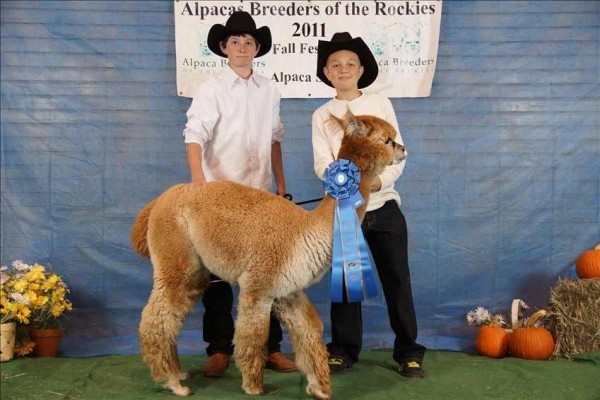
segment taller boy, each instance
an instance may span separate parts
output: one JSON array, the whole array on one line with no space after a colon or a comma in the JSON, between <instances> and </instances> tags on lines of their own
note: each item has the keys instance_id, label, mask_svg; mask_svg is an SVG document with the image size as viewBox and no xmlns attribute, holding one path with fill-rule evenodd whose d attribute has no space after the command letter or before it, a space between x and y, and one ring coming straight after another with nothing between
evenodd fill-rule
<instances>
[{"instance_id":1,"label":"taller boy","mask_svg":"<svg viewBox=\"0 0 600 400\"><path fill-rule=\"evenodd\" d=\"M187 112L188 120L184 130L187 156L192 185L200 185L217 180L228 180L270 191L274 175L277 195L284 195L286 190L283 170L281 146L284 130L280 120L280 94L272 81L253 72L252 65L254 58L268 53L272 43L270 29L265 26L257 29L255 22L247 12L233 12L225 25L215 24L208 33L207 44L212 53L228 59L228 66L200 85ZM234 324L232 316L233 296L231 285L214 277L213 282L206 291L202 300L205 308L203 320L203 338L208 343L207 352L209 359L204 368L204 375L217 378L225 373L232 350ZM272 313L268 343L269 356L265 367L281 372L288 372L296 369L295 363L283 357L280 351L282 332L279 322Z\"/></svg>"},{"instance_id":2,"label":"taller boy","mask_svg":"<svg viewBox=\"0 0 600 400\"><path fill-rule=\"evenodd\" d=\"M421 378L425 375L421 365L426 348L416 343L417 324L412 297L407 248L407 228L404 216L399 208L400 197L394 186L404 167L404 161L399 164L386 167L373 184L362 229L373 256L384 293L390 323L395 335L393 358L399 365L400 374L407 377ZM332 123L329 115L343 116L349 108L354 115L374 115L387 121L399 132L395 139L402 145L397 119L390 100L381 95L364 93L360 90L374 82L378 74L377 62L366 44L360 37L354 38L347 32L335 33L330 41L318 41L317 76L326 84L336 89L336 96L314 112L312 123L312 138L315 172L322 180L325 170L338 154L343 133L338 124ZM342 372L358 361L362 345L362 321L361 302L331 303L331 328L332 340L328 345L330 371L334 373Z\"/></svg>"}]
</instances>

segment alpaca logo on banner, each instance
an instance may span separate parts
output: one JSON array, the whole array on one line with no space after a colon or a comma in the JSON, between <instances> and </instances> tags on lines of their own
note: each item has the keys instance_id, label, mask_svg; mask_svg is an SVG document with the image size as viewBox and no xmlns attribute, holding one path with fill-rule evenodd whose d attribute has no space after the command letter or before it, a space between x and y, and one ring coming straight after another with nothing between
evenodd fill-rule
<instances>
[{"instance_id":1,"label":"alpaca logo on banner","mask_svg":"<svg viewBox=\"0 0 600 400\"><path fill-rule=\"evenodd\" d=\"M329 41L334 33L348 31L353 37L360 36L368 45L376 58L379 68L378 78L367 90L379 92L388 97L425 97L430 95L434 73L436 68L442 7L442 1L318 1L187 1L175 0L174 5L177 72L177 91L180 96L192 97L199 84L228 64L228 60L211 53L206 42L208 31L215 24L224 24L233 11L241 10L250 13L259 27L267 25L272 32L272 47L269 53L253 61L254 70L276 82L283 98L331 98L335 90L322 84L316 75L318 40Z\"/></svg>"}]
</instances>

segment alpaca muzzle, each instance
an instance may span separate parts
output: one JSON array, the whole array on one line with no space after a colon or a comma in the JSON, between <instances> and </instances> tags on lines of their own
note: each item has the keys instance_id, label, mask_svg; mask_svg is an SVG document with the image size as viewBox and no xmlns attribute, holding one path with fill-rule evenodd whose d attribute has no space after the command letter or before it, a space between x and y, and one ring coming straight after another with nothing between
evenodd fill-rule
<instances>
[{"instance_id":1,"label":"alpaca muzzle","mask_svg":"<svg viewBox=\"0 0 600 400\"><path fill-rule=\"evenodd\" d=\"M405 146L394 142L394 157L393 164L397 164L406 159L407 155L407 152Z\"/></svg>"}]
</instances>

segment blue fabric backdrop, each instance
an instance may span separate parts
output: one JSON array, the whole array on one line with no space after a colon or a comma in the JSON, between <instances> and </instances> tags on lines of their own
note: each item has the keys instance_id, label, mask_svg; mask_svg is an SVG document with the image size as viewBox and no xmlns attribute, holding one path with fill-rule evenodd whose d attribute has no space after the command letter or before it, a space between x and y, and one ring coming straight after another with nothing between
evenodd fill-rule
<instances>
[{"instance_id":1,"label":"blue fabric backdrop","mask_svg":"<svg viewBox=\"0 0 600 400\"><path fill-rule=\"evenodd\" d=\"M600 98L599 3L594 1L538 1L466 2L444 1L438 64L430 98L392 99L410 156L403 176L397 184L409 226L409 245L413 287L422 344L439 349L470 349L475 331L465 323L465 313L479 305L505 313L516 296L535 306L545 306L551 286L569 273L578 254L600 242ZM49 265L69 283L75 310L65 322L68 334L62 347L64 356L137 353L138 318L152 286L151 265L130 251L129 230L140 207L172 184L189 180L181 134L190 100L176 96L173 1L54 2L50 1L1 1L1 264L17 259ZM286 131L284 158L288 187L297 201L321 196L321 185L313 174L310 141L311 114L324 99L283 99L281 109ZM393 341L382 296L365 302L365 348L390 347ZM201 305L185 324L179 347L186 353L203 353ZM329 279L307 290L328 327Z\"/></svg>"}]
</instances>

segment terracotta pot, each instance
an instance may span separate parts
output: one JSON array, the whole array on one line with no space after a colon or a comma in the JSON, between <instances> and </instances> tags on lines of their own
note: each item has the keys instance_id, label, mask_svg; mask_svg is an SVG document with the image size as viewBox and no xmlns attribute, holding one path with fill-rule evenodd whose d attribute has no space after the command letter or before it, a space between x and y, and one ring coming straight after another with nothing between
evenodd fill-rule
<instances>
[{"instance_id":1,"label":"terracotta pot","mask_svg":"<svg viewBox=\"0 0 600 400\"><path fill-rule=\"evenodd\" d=\"M34 354L37 357L56 357L58 354L60 341L64 333L63 328L58 328L54 329L31 329L30 334L31 340L35 343Z\"/></svg>"},{"instance_id":2,"label":"terracotta pot","mask_svg":"<svg viewBox=\"0 0 600 400\"><path fill-rule=\"evenodd\" d=\"M0 324L0 362L9 361L13 359L14 354L14 350L16 335L16 323L12 322L10 323L6 323Z\"/></svg>"}]
</instances>

